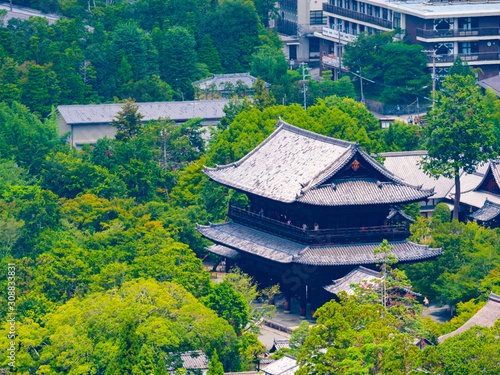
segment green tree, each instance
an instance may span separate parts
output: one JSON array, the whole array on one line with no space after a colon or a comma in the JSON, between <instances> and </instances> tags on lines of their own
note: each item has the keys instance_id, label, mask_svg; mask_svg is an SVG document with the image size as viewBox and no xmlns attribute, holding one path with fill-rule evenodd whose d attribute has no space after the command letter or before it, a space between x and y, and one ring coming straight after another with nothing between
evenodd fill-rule
<instances>
[{"instance_id":1,"label":"green tree","mask_svg":"<svg viewBox=\"0 0 500 375\"><path fill-rule=\"evenodd\" d=\"M296 356L300 353L301 348L309 335L310 328L307 320L303 320L300 324L296 329L294 329L290 338L290 346L292 350L292 354Z\"/></svg>"},{"instance_id":2,"label":"green tree","mask_svg":"<svg viewBox=\"0 0 500 375\"><path fill-rule=\"evenodd\" d=\"M266 87L266 83L260 78L255 82L254 87L254 106L259 109L263 110L268 107L273 105L277 102L270 92Z\"/></svg>"},{"instance_id":3,"label":"green tree","mask_svg":"<svg viewBox=\"0 0 500 375\"><path fill-rule=\"evenodd\" d=\"M50 112L51 108L51 99L44 68L37 65L33 65L28 69L27 81L23 88L23 101L32 111L44 116Z\"/></svg>"},{"instance_id":4,"label":"green tree","mask_svg":"<svg viewBox=\"0 0 500 375\"><path fill-rule=\"evenodd\" d=\"M198 57L200 62L205 63L208 67L209 71L214 74L218 74L222 73L222 68L218 52L214 46L209 34L205 34L201 42L200 46L198 50Z\"/></svg>"},{"instance_id":5,"label":"green tree","mask_svg":"<svg viewBox=\"0 0 500 375\"><path fill-rule=\"evenodd\" d=\"M195 79L197 73L196 69L197 57L195 47L195 41L191 33L186 29L177 26L169 29L165 32L163 42L160 48L160 68L161 78L167 82L176 92L179 99L185 98L193 98L194 94L193 88L191 84Z\"/></svg>"},{"instance_id":6,"label":"green tree","mask_svg":"<svg viewBox=\"0 0 500 375\"><path fill-rule=\"evenodd\" d=\"M122 324L118 345L119 346L117 354L115 358L106 370L106 375L122 375L129 374L136 364L139 359L138 356L140 351L140 347L135 325L132 321L127 321Z\"/></svg>"},{"instance_id":7,"label":"green tree","mask_svg":"<svg viewBox=\"0 0 500 375\"><path fill-rule=\"evenodd\" d=\"M115 138L119 141L127 141L136 137L141 133L142 127L142 121L141 121L144 116L138 112L139 108L138 104L131 100L125 100L125 103L120 110L115 118L112 122L112 125L117 128L117 132Z\"/></svg>"},{"instance_id":8,"label":"green tree","mask_svg":"<svg viewBox=\"0 0 500 375\"><path fill-rule=\"evenodd\" d=\"M209 366L207 374L210 375L224 375L224 370L221 362L219 362L216 349L214 352L209 363Z\"/></svg>"},{"instance_id":9,"label":"green tree","mask_svg":"<svg viewBox=\"0 0 500 375\"><path fill-rule=\"evenodd\" d=\"M492 123L485 110L485 104L479 88L476 84L474 77L470 76L465 77L456 75L447 78L443 84L443 89L437 94L435 108L430 113L428 126L426 130L428 139L427 144L428 154L422 165L425 172L432 176L442 176L455 179L454 207L453 218L458 220L461 194L460 177L460 172L474 173L478 164L497 156L493 149L494 143L493 128Z\"/></svg>"},{"instance_id":10,"label":"green tree","mask_svg":"<svg viewBox=\"0 0 500 375\"><path fill-rule=\"evenodd\" d=\"M465 77L470 76L475 77L474 73L466 61L463 61L459 55L458 54L453 64L450 68L447 75L451 76L456 75L460 75Z\"/></svg>"},{"instance_id":11,"label":"green tree","mask_svg":"<svg viewBox=\"0 0 500 375\"><path fill-rule=\"evenodd\" d=\"M432 217L432 221L434 222L434 221L438 223L445 223L450 221L451 217L451 212L449 208L445 203L441 202L442 203L438 203L434 209Z\"/></svg>"}]
</instances>

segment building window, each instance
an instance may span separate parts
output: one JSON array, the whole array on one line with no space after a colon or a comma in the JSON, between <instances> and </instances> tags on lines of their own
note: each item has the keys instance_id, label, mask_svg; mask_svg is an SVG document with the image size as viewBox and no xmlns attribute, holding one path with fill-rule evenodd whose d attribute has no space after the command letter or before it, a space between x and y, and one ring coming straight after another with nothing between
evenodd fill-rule
<instances>
[{"instance_id":1,"label":"building window","mask_svg":"<svg viewBox=\"0 0 500 375\"><path fill-rule=\"evenodd\" d=\"M323 11L319 10L320 11L310 11L310 25L321 25L326 24L326 18L327 17L323 16Z\"/></svg>"},{"instance_id":2,"label":"building window","mask_svg":"<svg viewBox=\"0 0 500 375\"><path fill-rule=\"evenodd\" d=\"M361 13L365 13L365 3L361 2L359 4L359 12Z\"/></svg>"},{"instance_id":3,"label":"building window","mask_svg":"<svg viewBox=\"0 0 500 375\"><path fill-rule=\"evenodd\" d=\"M388 16L388 9L384 8L382 8L382 18L387 20L389 19Z\"/></svg>"},{"instance_id":4,"label":"building window","mask_svg":"<svg viewBox=\"0 0 500 375\"><path fill-rule=\"evenodd\" d=\"M345 0L345 9L350 9L350 1L349 0Z\"/></svg>"},{"instance_id":5,"label":"building window","mask_svg":"<svg viewBox=\"0 0 500 375\"><path fill-rule=\"evenodd\" d=\"M343 6L343 0L337 0L337 6L340 8L344 7Z\"/></svg>"},{"instance_id":6,"label":"building window","mask_svg":"<svg viewBox=\"0 0 500 375\"><path fill-rule=\"evenodd\" d=\"M442 18L440 19L434 19L434 30L451 30L455 27L453 27L454 23L454 19Z\"/></svg>"},{"instance_id":7,"label":"building window","mask_svg":"<svg viewBox=\"0 0 500 375\"><path fill-rule=\"evenodd\" d=\"M359 32L361 33L365 32L365 26L363 25L359 25Z\"/></svg>"},{"instance_id":8,"label":"building window","mask_svg":"<svg viewBox=\"0 0 500 375\"><path fill-rule=\"evenodd\" d=\"M349 34L350 32L350 23L347 21L345 21L344 30L345 33Z\"/></svg>"},{"instance_id":9,"label":"building window","mask_svg":"<svg viewBox=\"0 0 500 375\"><path fill-rule=\"evenodd\" d=\"M375 17L380 17L380 7L376 6L375 7Z\"/></svg>"},{"instance_id":10,"label":"building window","mask_svg":"<svg viewBox=\"0 0 500 375\"><path fill-rule=\"evenodd\" d=\"M372 10L373 6L370 4L366 4L366 10L367 10L366 14L371 15L372 15Z\"/></svg>"},{"instance_id":11,"label":"building window","mask_svg":"<svg viewBox=\"0 0 500 375\"><path fill-rule=\"evenodd\" d=\"M358 11L358 2L355 0L353 0L352 3L352 10L354 11Z\"/></svg>"},{"instance_id":12,"label":"building window","mask_svg":"<svg viewBox=\"0 0 500 375\"><path fill-rule=\"evenodd\" d=\"M459 42L458 45L458 50L459 54L472 54L477 53L479 52L478 43L476 42Z\"/></svg>"},{"instance_id":13,"label":"building window","mask_svg":"<svg viewBox=\"0 0 500 375\"><path fill-rule=\"evenodd\" d=\"M368 27L368 34L371 35L373 34L373 28L372 27Z\"/></svg>"},{"instance_id":14,"label":"building window","mask_svg":"<svg viewBox=\"0 0 500 375\"><path fill-rule=\"evenodd\" d=\"M459 18L458 21L458 28L462 30L469 30L473 28L477 28L478 26L478 19L476 16L475 18L471 17L466 17L464 18Z\"/></svg>"},{"instance_id":15,"label":"building window","mask_svg":"<svg viewBox=\"0 0 500 375\"><path fill-rule=\"evenodd\" d=\"M393 17L393 24L394 28L400 28L401 26L401 13L394 12Z\"/></svg>"}]
</instances>

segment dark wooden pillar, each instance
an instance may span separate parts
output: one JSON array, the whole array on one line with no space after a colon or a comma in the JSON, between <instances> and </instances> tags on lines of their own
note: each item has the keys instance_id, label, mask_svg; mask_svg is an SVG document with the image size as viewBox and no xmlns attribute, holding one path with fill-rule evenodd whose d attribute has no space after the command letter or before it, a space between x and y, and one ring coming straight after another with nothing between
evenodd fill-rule
<instances>
[{"instance_id":1,"label":"dark wooden pillar","mask_svg":"<svg viewBox=\"0 0 500 375\"><path fill-rule=\"evenodd\" d=\"M307 295L306 287L305 283L301 283L300 288L300 294L299 298L300 304L300 317L302 318L306 318L307 297Z\"/></svg>"}]
</instances>

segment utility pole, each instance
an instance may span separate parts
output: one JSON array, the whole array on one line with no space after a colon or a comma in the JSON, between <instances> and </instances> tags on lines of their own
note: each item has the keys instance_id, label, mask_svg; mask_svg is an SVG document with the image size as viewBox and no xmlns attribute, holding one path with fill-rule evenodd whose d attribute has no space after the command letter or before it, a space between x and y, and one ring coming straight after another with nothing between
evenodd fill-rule
<instances>
[{"instance_id":1,"label":"utility pole","mask_svg":"<svg viewBox=\"0 0 500 375\"><path fill-rule=\"evenodd\" d=\"M432 105L432 109L434 109L435 103L435 97L436 77L436 50L425 50L421 52L432 53L433 62L432 69L432 99L433 103Z\"/></svg>"},{"instance_id":2,"label":"utility pole","mask_svg":"<svg viewBox=\"0 0 500 375\"><path fill-rule=\"evenodd\" d=\"M360 78L361 97L363 103L364 103L364 99L363 84L363 80L365 80L367 81L375 84L375 82L362 76L362 70L360 69L359 73L360 73L359 75L351 71L348 72Z\"/></svg>"},{"instance_id":3,"label":"utility pole","mask_svg":"<svg viewBox=\"0 0 500 375\"><path fill-rule=\"evenodd\" d=\"M305 77L306 79L305 69L307 65L306 63L302 62L300 65L301 68L302 66L302 70L303 80L302 78L303 86L304 110L307 110L306 95L307 89L306 82Z\"/></svg>"}]
</instances>

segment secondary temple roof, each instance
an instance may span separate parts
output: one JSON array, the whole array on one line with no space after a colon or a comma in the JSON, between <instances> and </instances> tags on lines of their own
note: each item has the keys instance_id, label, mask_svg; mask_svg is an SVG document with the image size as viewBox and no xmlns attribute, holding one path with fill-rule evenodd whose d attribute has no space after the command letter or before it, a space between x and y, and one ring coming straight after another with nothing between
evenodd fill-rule
<instances>
[{"instance_id":1,"label":"secondary temple roof","mask_svg":"<svg viewBox=\"0 0 500 375\"><path fill-rule=\"evenodd\" d=\"M279 120L276 130L257 147L240 160L232 164L210 168L205 167L205 174L215 181L229 187L285 203L299 202L316 205L329 206L400 203L423 200L434 194L433 190L424 190L419 187L407 184L368 155L357 144L320 135L291 125ZM340 173L351 165L354 171L361 167L372 171L372 175L348 178Z\"/></svg>"},{"instance_id":2,"label":"secondary temple roof","mask_svg":"<svg viewBox=\"0 0 500 375\"><path fill-rule=\"evenodd\" d=\"M355 265L362 264L376 264L379 260L373 253L374 249L380 246L380 242L374 243L329 245L321 246L313 246L291 241L235 222L221 223L207 226L198 225L197 230L205 237L223 247L254 255L280 263L293 263L323 266ZM417 261L436 257L442 254L442 250L433 248L423 245L416 244L406 240L388 243L393 247L393 255L401 262Z\"/></svg>"}]
</instances>

